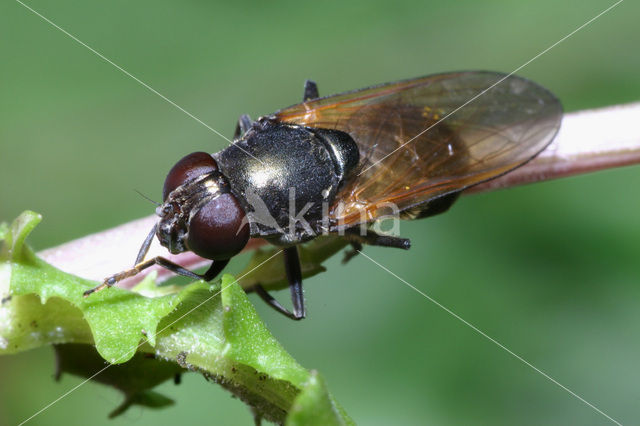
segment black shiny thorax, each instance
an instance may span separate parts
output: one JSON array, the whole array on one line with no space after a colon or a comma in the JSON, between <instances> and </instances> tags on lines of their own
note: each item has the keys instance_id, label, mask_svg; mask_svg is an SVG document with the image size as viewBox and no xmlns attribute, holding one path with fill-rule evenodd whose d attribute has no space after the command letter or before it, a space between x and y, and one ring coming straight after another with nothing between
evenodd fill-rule
<instances>
[{"instance_id":1,"label":"black shiny thorax","mask_svg":"<svg viewBox=\"0 0 640 426\"><path fill-rule=\"evenodd\" d=\"M321 232L326 223L323 219L326 215L344 181L356 168L359 158L358 147L349 135L341 131L303 127L274 121L268 118L262 118L255 122L249 130L231 146L213 155L221 172L228 180L231 191L244 207L250 224L251 236L268 238L272 243L286 245L298 243L312 238Z\"/></svg>"}]
</instances>

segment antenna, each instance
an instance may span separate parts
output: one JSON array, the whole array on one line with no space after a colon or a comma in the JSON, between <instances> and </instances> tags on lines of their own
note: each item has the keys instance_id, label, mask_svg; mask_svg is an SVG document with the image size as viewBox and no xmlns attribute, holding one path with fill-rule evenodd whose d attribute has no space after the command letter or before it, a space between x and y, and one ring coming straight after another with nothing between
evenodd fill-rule
<instances>
[{"instance_id":1,"label":"antenna","mask_svg":"<svg viewBox=\"0 0 640 426\"><path fill-rule=\"evenodd\" d=\"M159 206L162 204L153 200L147 196L143 194L143 193L136 189L133 190L140 195L140 196L157 206Z\"/></svg>"}]
</instances>

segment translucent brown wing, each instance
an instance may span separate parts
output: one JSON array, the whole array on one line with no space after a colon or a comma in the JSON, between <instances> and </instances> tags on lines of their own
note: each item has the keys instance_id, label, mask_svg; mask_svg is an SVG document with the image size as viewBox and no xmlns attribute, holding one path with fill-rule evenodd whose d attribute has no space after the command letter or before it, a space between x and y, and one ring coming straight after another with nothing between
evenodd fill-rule
<instances>
[{"instance_id":1,"label":"translucent brown wing","mask_svg":"<svg viewBox=\"0 0 640 426\"><path fill-rule=\"evenodd\" d=\"M416 215L431 201L499 176L529 161L550 143L560 126L562 108L557 98L545 89L523 78L490 72L456 72L403 81L312 100L279 111L273 116L279 121L312 127L341 130L350 134L360 148L359 169L348 179L330 210L330 215L340 228L374 220L384 214L389 214L390 202L407 216Z\"/></svg>"}]
</instances>

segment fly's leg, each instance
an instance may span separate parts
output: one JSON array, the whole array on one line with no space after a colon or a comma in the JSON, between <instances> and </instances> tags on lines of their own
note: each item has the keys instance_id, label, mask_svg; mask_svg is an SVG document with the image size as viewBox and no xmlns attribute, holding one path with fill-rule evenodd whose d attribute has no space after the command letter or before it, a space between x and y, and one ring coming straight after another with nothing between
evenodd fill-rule
<instances>
[{"instance_id":1,"label":"fly's leg","mask_svg":"<svg viewBox=\"0 0 640 426\"><path fill-rule=\"evenodd\" d=\"M143 260L148 251L156 232L158 226L156 223L152 228L142 244L137 256L135 264L133 268L119 273L107 278L98 286L83 293L84 297L86 297L93 293L112 286L126 278L131 277L154 265L158 265L179 275L185 276L196 279L202 279L206 281L210 281L216 277L228 263L230 259L216 261L212 262L208 270L203 275L197 274L163 257L159 256L146 261Z\"/></svg>"},{"instance_id":2,"label":"fly's leg","mask_svg":"<svg viewBox=\"0 0 640 426\"><path fill-rule=\"evenodd\" d=\"M362 235L356 230L352 231L348 230L345 234L345 236L351 243L355 250L360 250L363 244L369 245L398 248L407 250L411 247L411 243L409 239L402 238L378 234L370 230L366 230L366 234ZM360 245L360 249L353 245L354 242Z\"/></svg>"},{"instance_id":3,"label":"fly's leg","mask_svg":"<svg viewBox=\"0 0 640 426\"><path fill-rule=\"evenodd\" d=\"M290 289L293 307L293 312L291 312L283 306L273 297L259 284L255 286L255 291L266 303L277 311L294 320L302 320L305 316L305 311L304 298L302 286L302 276L298 251L296 246L285 248L284 253L285 269Z\"/></svg>"},{"instance_id":4,"label":"fly's leg","mask_svg":"<svg viewBox=\"0 0 640 426\"><path fill-rule=\"evenodd\" d=\"M362 249L363 248L362 243L361 243L357 241L350 241L350 244L352 248L344 253L344 258L343 256L342 264L345 264L349 262L353 257L357 256Z\"/></svg>"},{"instance_id":5,"label":"fly's leg","mask_svg":"<svg viewBox=\"0 0 640 426\"><path fill-rule=\"evenodd\" d=\"M304 298L302 286L302 277L301 268L297 246L292 246L284 250L284 257L286 274L289 282L291 295L293 306L293 313L296 319L301 319L305 317L305 311Z\"/></svg>"},{"instance_id":6,"label":"fly's leg","mask_svg":"<svg viewBox=\"0 0 640 426\"><path fill-rule=\"evenodd\" d=\"M250 129L252 125L252 121L248 114L244 114L239 117L237 125L234 134L234 139L237 139L242 136Z\"/></svg>"},{"instance_id":7,"label":"fly's leg","mask_svg":"<svg viewBox=\"0 0 640 426\"><path fill-rule=\"evenodd\" d=\"M134 266L141 263L144 259L149 249L157 230L158 224L155 224L145 239L138 252Z\"/></svg>"},{"instance_id":8,"label":"fly's leg","mask_svg":"<svg viewBox=\"0 0 640 426\"><path fill-rule=\"evenodd\" d=\"M156 257L137 264L132 268L113 275L105 279L102 284L92 289L86 291L82 294L86 297L93 293L114 285L118 282L136 275L142 271L154 265L159 265L176 273L196 279L201 279L198 275L178 265L163 257Z\"/></svg>"},{"instance_id":9,"label":"fly's leg","mask_svg":"<svg viewBox=\"0 0 640 426\"><path fill-rule=\"evenodd\" d=\"M314 81L310 80L306 80L305 83L304 87L303 102L306 101L314 99L319 98L319 94L318 90L317 85Z\"/></svg>"},{"instance_id":10,"label":"fly's leg","mask_svg":"<svg viewBox=\"0 0 640 426\"><path fill-rule=\"evenodd\" d=\"M83 293L83 296L86 297L93 293L114 285L118 282L133 276L154 265L158 265L177 274L195 279L203 279L208 282L217 276L221 270L225 267L229 260L217 261L213 262L205 274L201 275L193 272L163 257L158 256L143 262L138 263L132 268L114 275L105 279L102 284L94 288L88 290Z\"/></svg>"},{"instance_id":11,"label":"fly's leg","mask_svg":"<svg viewBox=\"0 0 640 426\"><path fill-rule=\"evenodd\" d=\"M219 274L226 266L229 263L230 259L222 260L213 261L209 268L203 275L199 275L201 280L202 279L207 282L212 280L219 275Z\"/></svg>"},{"instance_id":12,"label":"fly's leg","mask_svg":"<svg viewBox=\"0 0 640 426\"><path fill-rule=\"evenodd\" d=\"M409 239L395 237L384 235L380 235L370 230L366 230L364 236L357 231L349 231L348 229L344 236L349 242L351 249L345 252L342 262L344 265L361 252L364 244L371 245L398 248L408 250L411 244Z\"/></svg>"}]
</instances>

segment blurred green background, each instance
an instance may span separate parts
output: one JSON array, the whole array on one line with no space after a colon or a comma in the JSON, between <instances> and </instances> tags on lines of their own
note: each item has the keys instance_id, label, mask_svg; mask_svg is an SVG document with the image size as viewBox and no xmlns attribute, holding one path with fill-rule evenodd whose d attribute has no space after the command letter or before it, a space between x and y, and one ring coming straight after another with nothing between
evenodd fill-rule
<instances>
[{"instance_id":1,"label":"blurred green background","mask_svg":"<svg viewBox=\"0 0 640 426\"><path fill-rule=\"evenodd\" d=\"M94 1L29 0L29 5L229 138L241 113L257 116L300 101L304 79L315 78L323 95L379 83L444 71L475 69L511 71L612 4L608 1L591 1L327 2ZM414 242L409 252L367 247L366 253L620 422L640 422L640 262L640 167L632 167L463 198L447 215L403 225L402 234ZM152 213L154 209L132 189L160 199L165 172L184 154L200 150L215 152L226 146L225 141L12 0L0 3L0 220L11 220L26 208L45 216L30 241L39 250ZM305 282L309 316L304 322L293 322L254 301L274 334L302 365L321 371L337 399L359 424L609 424L607 419L361 256L343 267L338 256L327 263L328 271ZM626 1L519 72L554 91L569 111L640 100L639 4ZM158 425L163 424L253 424L246 406L198 375L186 375L182 385L165 384L158 389L178 401L175 407L158 411L135 408L113 422L105 417L122 399L116 391L90 382L36 417L30 424ZM47 348L0 359L0 423L17 424L81 381L71 376L54 383L52 351Z\"/></svg>"}]
</instances>

